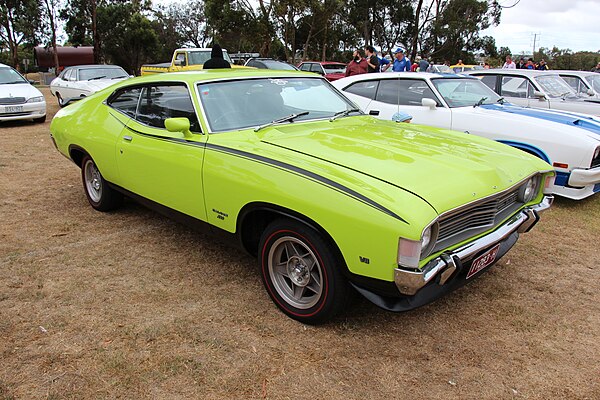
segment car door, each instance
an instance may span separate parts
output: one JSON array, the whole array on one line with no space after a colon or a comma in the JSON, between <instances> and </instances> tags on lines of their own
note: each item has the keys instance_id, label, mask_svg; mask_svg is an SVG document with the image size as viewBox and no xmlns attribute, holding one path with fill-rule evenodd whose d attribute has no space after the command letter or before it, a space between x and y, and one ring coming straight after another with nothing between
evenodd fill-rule
<instances>
[{"instance_id":1,"label":"car door","mask_svg":"<svg viewBox=\"0 0 600 400\"><path fill-rule=\"evenodd\" d=\"M63 99L66 100L72 97L73 97L72 92L72 87L71 89L72 83L71 78L75 73L76 75L76 69L73 68L66 71L60 83L60 88L58 91Z\"/></svg>"},{"instance_id":2,"label":"car door","mask_svg":"<svg viewBox=\"0 0 600 400\"><path fill-rule=\"evenodd\" d=\"M206 220L203 191L202 170L206 138L201 132L201 128L191 99L188 87L182 83L168 82L141 86L140 98L133 118L129 119L117 142L116 153L121 185L126 189L138 195L201 220ZM186 137L182 132L169 132L164 125L166 118L185 117L189 119L191 135Z\"/></svg>"},{"instance_id":3,"label":"car door","mask_svg":"<svg viewBox=\"0 0 600 400\"><path fill-rule=\"evenodd\" d=\"M412 122L416 123L448 128L451 126L451 110L443 106L443 105L424 79L395 78L393 79L381 79L379 83L375 97L369 104L364 112L384 120L392 120L393 115L399 112L405 113L412 116ZM423 99L430 99L436 102L436 107L422 106Z\"/></svg>"},{"instance_id":4,"label":"car door","mask_svg":"<svg viewBox=\"0 0 600 400\"><path fill-rule=\"evenodd\" d=\"M551 107L549 103L545 98L538 98L534 96L534 91L538 90L530 80L526 77L510 75L502 75L500 82L499 95L503 97L511 103L525 107L547 108Z\"/></svg>"}]
</instances>

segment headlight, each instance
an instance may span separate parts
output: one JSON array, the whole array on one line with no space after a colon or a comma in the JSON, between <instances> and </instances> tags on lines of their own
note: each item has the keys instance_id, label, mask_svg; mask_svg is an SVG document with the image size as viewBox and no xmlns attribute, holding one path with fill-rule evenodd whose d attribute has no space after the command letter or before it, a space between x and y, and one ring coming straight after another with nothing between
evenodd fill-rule
<instances>
[{"instance_id":1,"label":"headlight","mask_svg":"<svg viewBox=\"0 0 600 400\"><path fill-rule=\"evenodd\" d=\"M45 101L43 96L38 96L40 97L33 97L27 100L26 103L36 103Z\"/></svg>"},{"instance_id":2,"label":"headlight","mask_svg":"<svg viewBox=\"0 0 600 400\"><path fill-rule=\"evenodd\" d=\"M536 176L529 179L525 184L520 187L518 194L518 199L520 202L527 203L531 201L536 197L539 185L539 176Z\"/></svg>"}]
</instances>

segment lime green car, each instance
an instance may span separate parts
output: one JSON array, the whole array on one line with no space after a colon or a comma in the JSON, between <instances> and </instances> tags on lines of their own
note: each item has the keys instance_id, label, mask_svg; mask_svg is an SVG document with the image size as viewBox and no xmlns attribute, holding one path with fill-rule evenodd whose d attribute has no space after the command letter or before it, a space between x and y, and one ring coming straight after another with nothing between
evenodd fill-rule
<instances>
[{"instance_id":1,"label":"lime green car","mask_svg":"<svg viewBox=\"0 0 600 400\"><path fill-rule=\"evenodd\" d=\"M343 310L354 289L379 306L392 311L408 310L428 303L478 276L513 247L520 234L532 228L553 200L544 190L554 179L552 167L534 156L489 140L442 129L378 120L365 114L321 77L303 72L260 70L213 70L154 75L124 81L58 111L51 124L51 135L59 151L81 168L83 186L90 205L100 211L115 210L126 196L182 221L232 240L258 258L263 282L274 303L288 316L306 323L322 323Z\"/></svg>"}]
</instances>

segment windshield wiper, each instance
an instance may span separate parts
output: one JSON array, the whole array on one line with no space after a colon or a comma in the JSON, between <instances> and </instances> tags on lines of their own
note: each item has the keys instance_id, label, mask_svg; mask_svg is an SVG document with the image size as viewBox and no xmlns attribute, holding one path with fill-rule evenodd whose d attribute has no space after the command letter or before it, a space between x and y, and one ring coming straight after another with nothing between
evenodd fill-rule
<instances>
[{"instance_id":1,"label":"windshield wiper","mask_svg":"<svg viewBox=\"0 0 600 400\"><path fill-rule=\"evenodd\" d=\"M481 106L484 102L486 99L487 101L487 97L482 97L477 103L473 105L474 108L477 107Z\"/></svg>"},{"instance_id":2,"label":"windshield wiper","mask_svg":"<svg viewBox=\"0 0 600 400\"><path fill-rule=\"evenodd\" d=\"M329 121L332 122L336 119L342 117L347 116L352 112L360 112L361 110L357 108L352 108L337 112L331 117Z\"/></svg>"},{"instance_id":3,"label":"windshield wiper","mask_svg":"<svg viewBox=\"0 0 600 400\"><path fill-rule=\"evenodd\" d=\"M506 101L504 98L504 97L500 97L496 102L501 104L502 105L507 102Z\"/></svg>"},{"instance_id":4,"label":"windshield wiper","mask_svg":"<svg viewBox=\"0 0 600 400\"><path fill-rule=\"evenodd\" d=\"M27 83L29 82L23 81L11 81L9 82L0 82L0 84L18 84Z\"/></svg>"},{"instance_id":5,"label":"windshield wiper","mask_svg":"<svg viewBox=\"0 0 600 400\"><path fill-rule=\"evenodd\" d=\"M121 75L123 76L117 76L110 79L113 79L126 78L129 76L125 75Z\"/></svg>"},{"instance_id":6,"label":"windshield wiper","mask_svg":"<svg viewBox=\"0 0 600 400\"><path fill-rule=\"evenodd\" d=\"M310 113L307 111L303 111L303 112L292 114L289 115L273 121L259 126L254 129L255 133L262 129L273 125L285 122L291 122L298 117L307 115Z\"/></svg>"},{"instance_id":7,"label":"windshield wiper","mask_svg":"<svg viewBox=\"0 0 600 400\"><path fill-rule=\"evenodd\" d=\"M100 79L106 78L106 76L96 76L98 77L93 77L88 79L88 81Z\"/></svg>"}]
</instances>

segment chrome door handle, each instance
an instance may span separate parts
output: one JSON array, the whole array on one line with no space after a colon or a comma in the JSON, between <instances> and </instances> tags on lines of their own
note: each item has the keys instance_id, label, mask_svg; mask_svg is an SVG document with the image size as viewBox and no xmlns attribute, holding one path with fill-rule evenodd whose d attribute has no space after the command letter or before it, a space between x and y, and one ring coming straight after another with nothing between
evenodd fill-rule
<instances>
[{"instance_id":1,"label":"chrome door handle","mask_svg":"<svg viewBox=\"0 0 600 400\"><path fill-rule=\"evenodd\" d=\"M123 136L123 139L126 141L130 142L132 141L132 137L127 135L128 136Z\"/></svg>"}]
</instances>

